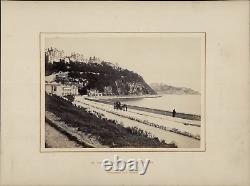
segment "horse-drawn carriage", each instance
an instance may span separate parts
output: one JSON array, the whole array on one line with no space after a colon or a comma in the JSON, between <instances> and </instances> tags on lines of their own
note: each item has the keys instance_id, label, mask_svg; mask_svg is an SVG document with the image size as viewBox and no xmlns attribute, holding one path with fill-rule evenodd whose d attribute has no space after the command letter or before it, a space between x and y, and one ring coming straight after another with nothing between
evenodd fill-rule
<instances>
[{"instance_id":1,"label":"horse-drawn carriage","mask_svg":"<svg viewBox=\"0 0 250 186\"><path fill-rule=\"evenodd\" d=\"M114 101L114 109L127 111L127 105L126 104L122 104L120 101L116 101L115 103Z\"/></svg>"}]
</instances>

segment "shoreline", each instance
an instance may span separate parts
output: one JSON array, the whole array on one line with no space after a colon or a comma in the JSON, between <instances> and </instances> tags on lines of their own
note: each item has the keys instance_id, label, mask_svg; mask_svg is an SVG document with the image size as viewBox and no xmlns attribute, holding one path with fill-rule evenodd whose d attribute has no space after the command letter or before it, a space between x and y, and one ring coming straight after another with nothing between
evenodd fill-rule
<instances>
[{"instance_id":1,"label":"shoreline","mask_svg":"<svg viewBox=\"0 0 250 186\"><path fill-rule=\"evenodd\" d=\"M120 100L131 99L135 99L150 98L155 98L162 97L162 95L157 94L155 95L143 95L137 96L139 95L134 95L118 96L100 96L92 97L93 99L98 100L115 100L119 99ZM85 97L90 99L91 99L91 97Z\"/></svg>"},{"instance_id":2,"label":"shoreline","mask_svg":"<svg viewBox=\"0 0 250 186\"><path fill-rule=\"evenodd\" d=\"M165 111L163 110L150 108L137 106L127 104L127 108L129 109L133 109L141 111L149 112L151 113L163 115L168 116L172 116L172 112L170 111ZM191 114L176 112L176 113L175 117L178 118L192 120L201 121L201 116L199 115ZM106 104L113 105L114 102L113 101L118 99L116 96L116 98L102 99L104 97L99 97L99 99L86 97L84 98L87 100L102 103ZM133 96L133 98L123 97L119 98L120 100L125 99L140 99L145 98L147 97L143 97ZM157 98L155 97L150 97L153 98ZM158 97L162 97L160 96L158 95Z\"/></svg>"}]
</instances>

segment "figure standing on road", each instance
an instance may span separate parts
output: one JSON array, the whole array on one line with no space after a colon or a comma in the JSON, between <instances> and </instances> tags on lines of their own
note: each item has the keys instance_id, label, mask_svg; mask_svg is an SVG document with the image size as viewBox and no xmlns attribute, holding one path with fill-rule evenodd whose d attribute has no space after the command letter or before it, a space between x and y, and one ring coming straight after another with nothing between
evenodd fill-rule
<instances>
[{"instance_id":1,"label":"figure standing on road","mask_svg":"<svg viewBox=\"0 0 250 186\"><path fill-rule=\"evenodd\" d=\"M176 113L175 108L172 113L172 116L175 117Z\"/></svg>"}]
</instances>

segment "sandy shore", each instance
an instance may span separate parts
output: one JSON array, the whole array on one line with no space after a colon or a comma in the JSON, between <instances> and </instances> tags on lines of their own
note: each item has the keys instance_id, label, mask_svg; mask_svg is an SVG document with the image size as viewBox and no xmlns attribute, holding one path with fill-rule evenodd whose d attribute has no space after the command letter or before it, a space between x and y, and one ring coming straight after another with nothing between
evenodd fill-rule
<instances>
[{"instance_id":1,"label":"sandy shore","mask_svg":"<svg viewBox=\"0 0 250 186\"><path fill-rule=\"evenodd\" d=\"M135 126L145 131L149 132L153 135L157 137L161 140L165 140L167 143L174 142L176 143L178 147L185 148L198 148L200 144L200 139L199 141L200 133L200 121L192 120L188 120L180 118L175 118L165 115L158 114L150 112L138 110L130 108L128 111L124 111L118 110L113 109L113 105L103 103L83 98L79 96L75 98L74 104L88 109L99 113L103 115L109 119L113 119L120 123L126 127L131 127Z\"/></svg>"}]
</instances>

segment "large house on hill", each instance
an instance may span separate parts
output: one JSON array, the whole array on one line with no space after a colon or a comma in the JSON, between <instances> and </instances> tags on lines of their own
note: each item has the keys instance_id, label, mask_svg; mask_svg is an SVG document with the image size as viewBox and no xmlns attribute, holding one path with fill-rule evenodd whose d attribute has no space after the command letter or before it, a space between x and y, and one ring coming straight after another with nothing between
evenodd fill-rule
<instances>
[{"instance_id":1,"label":"large house on hill","mask_svg":"<svg viewBox=\"0 0 250 186\"><path fill-rule=\"evenodd\" d=\"M55 62L60 62L64 57L64 52L63 50L59 50L55 48L51 48L53 47L46 49L45 52L45 61L48 61L48 63L52 63L53 64Z\"/></svg>"}]
</instances>

